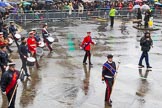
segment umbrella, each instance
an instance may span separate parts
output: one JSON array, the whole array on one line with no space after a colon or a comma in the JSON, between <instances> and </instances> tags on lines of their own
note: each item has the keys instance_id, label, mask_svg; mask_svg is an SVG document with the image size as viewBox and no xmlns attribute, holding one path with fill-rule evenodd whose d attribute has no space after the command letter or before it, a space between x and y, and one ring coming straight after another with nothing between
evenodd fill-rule
<instances>
[{"instance_id":1,"label":"umbrella","mask_svg":"<svg viewBox=\"0 0 162 108\"><path fill-rule=\"evenodd\" d=\"M140 5L136 5L132 8L135 9L140 8Z\"/></svg>"},{"instance_id":2,"label":"umbrella","mask_svg":"<svg viewBox=\"0 0 162 108\"><path fill-rule=\"evenodd\" d=\"M2 13L6 12L5 8L1 7L0 8L0 12L4 12Z\"/></svg>"},{"instance_id":3,"label":"umbrella","mask_svg":"<svg viewBox=\"0 0 162 108\"><path fill-rule=\"evenodd\" d=\"M142 5L141 9L148 10L151 8L147 5L145 4L143 5Z\"/></svg>"},{"instance_id":4,"label":"umbrella","mask_svg":"<svg viewBox=\"0 0 162 108\"><path fill-rule=\"evenodd\" d=\"M4 2L0 2L0 6L2 7L6 7L8 5Z\"/></svg>"},{"instance_id":5,"label":"umbrella","mask_svg":"<svg viewBox=\"0 0 162 108\"><path fill-rule=\"evenodd\" d=\"M31 3L29 2L25 2L27 1L23 2L23 5L27 6L25 5L31 5Z\"/></svg>"},{"instance_id":6,"label":"umbrella","mask_svg":"<svg viewBox=\"0 0 162 108\"><path fill-rule=\"evenodd\" d=\"M142 0L137 0L134 2L142 2Z\"/></svg>"},{"instance_id":7,"label":"umbrella","mask_svg":"<svg viewBox=\"0 0 162 108\"><path fill-rule=\"evenodd\" d=\"M154 4L158 5L162 5L161 3L157 2Z\"/></svg>"}]
</instances>

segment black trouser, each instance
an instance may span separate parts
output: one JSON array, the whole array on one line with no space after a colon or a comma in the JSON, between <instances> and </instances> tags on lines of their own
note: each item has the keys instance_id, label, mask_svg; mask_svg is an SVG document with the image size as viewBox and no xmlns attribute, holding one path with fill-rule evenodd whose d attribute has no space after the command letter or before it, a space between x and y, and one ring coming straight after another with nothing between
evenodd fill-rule
<instances>
[{"instance_id":1,"label":"black trouser","mask_svg":"<svg viewBox=\"0 0 162 108\"><path fill-rule=\"evenodd\" d=\"M6 70L2 65L1 67L2 75Z\"/></svg>"},{"instance_id":2,"label":"black trouser","mask_svg":"<svg viewBox=\"0 0 162 108\"><path fill-rule=\"evenodd\" d=\"M147 51L143 51L140 58L139 63L139 65L142 65L142 62L145 57L145 60L147 67L150 66L149 61L149 56Z\"/></svg>"},{"instance_id":3,"label":"black trouser","mask_svg":"<svg viewBox=\"0 0 162 108\"><path fill-rule=\"evenodd\" d=\"M24 71L26 76L30 76L29 75L27 71L27 59L23 58L21 58L22 64L22 68Z\"/></svg>"},{"instance_id":4,"label":"black trouser","mask_svg":"<svg viewBox=\"0 0 162 108\"><path fill-rule=\"evenodd\" d=\"M6 48L9 52L10 54L12 51L8 45L7 44Z\"/></svg>"},{"instance_id":5,"label":"black trouser","mask_svg":"<svg viewBox=\"0 0 162 108\"><path fill-rule=\"evenodd\" d=\"M110 27L113 28L114 22L114 16L110 16L110 19L111 23Z\"/></svg>"},{"instance_id":6,"label":"black trouser","mask_svg":"<svg viewBox=\"0 0 162 108\"><path fill-rule=\"evenodd\" d=\"M16 94L17 91L16 91L12 99L10 106L7 107L9 108L15 108L15 104ZM10 102L13 92L15 88L14 88L7 94L8 104Z\"/></svg>"},{"instance_id":7,"label":"black trouser","mask_svg":"<svg viewBox=\"0 0 162 108\"><path fill-rule=\"evenodd\" d=\"M13 38L16 44L17 48L19 48L18 40L15 38L15 34L13 32L12 34Z\"/></svg>"},{"instance_id":8,"label":"black trouser","mask_svg":"<svg viewBox=\"0 0 162 108\"><path fill-rule=\"evenodd\" d=\"M105 80L106 86L105 99L106 102L109 102L110 101L111 91L112 93L112 88L114 81L113 77L112 79L108 79L106 78Z\"/></svg>"},{"instance_id":9,"label":"black trouser","mask_svg":"<svg viewBox=\"0 0 162 108\"><path fill-rule=\"evenodd\" d=\"M36 56L36 52L33 56L35 58L36 62L36 67L39 68L39 64Z\"/></svg>"},{"instance_id":10,"label":"black trouser","mask_svg":"<svg viewBox=\"0 0 162 108\"><path fill-rule=\"evenodd\" d=\"M44 38L44 44L45 42L47 46L50 51L52 51L52 48L47 39Z\"/></svg>"},{"instance_id":11,"label":"black trouser","mask_svg":"<svg viewBox=\"0 0 162 108\"><path fill-rule=\"evenodd\" d=\"M83 63L86 63L87 59L88 56L89 59L89 64L91 64L91 55L90 51L87 51L86 49L84 59L83 58Z\"/></svg>"},{"instance_id":12,"label":"black trouser","mask_svg":"<svg viewBox=\"0 0 162 108\"><path fill-rule=\"evenodd\" d=\"M144 26L146 28L148 28L148 21L145 21Z\"/></svg>"}]
</instances>

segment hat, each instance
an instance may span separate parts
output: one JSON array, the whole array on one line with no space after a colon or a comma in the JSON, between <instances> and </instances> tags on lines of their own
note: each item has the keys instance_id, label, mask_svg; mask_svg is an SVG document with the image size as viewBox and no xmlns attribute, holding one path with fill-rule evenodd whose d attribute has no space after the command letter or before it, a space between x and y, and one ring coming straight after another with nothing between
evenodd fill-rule
<instances>
[{"instance_id":1,"label":"hat","mask_svg":"<svg viewBox=\"0 0 162 108\"><path fill-rule=\"evenodd\" d=\"M91 33L92 32L87 32L87 34Z\"/></svg>"},{"instance_id":2,"label":"hat","mask_svg":"<svg viewBox=\"0 0 162 108\"><path fill-rule=\"evenodd\" d=\"M0 32L0 35L3 35L3 32Z\"/></svg>"},{"instance_id":3,"label":"hat","mask_svg":"<svg viewBox=\"0 0 162 108\"><path fill-rule=\"evenodd\" d=\"M107 57L108 58L113 58L113 55L112 54L108 54Z\"/></svg>"},{"instance_id":4,"label":"hat","mask_svg":"<svg viewBox=\"0 0 162 108\"><path fill-rule=\"evenodd\" d=\"M8 66L15 66L16 64L12 62L13 63L8 63Z\"/></svg>"},{"instance_id":5,"label":"hat","mask_svg":"<svg viewBox=\"0 0 162 108\"><path fill-rule=\"evenodd\" d=\"M10 23L14 23L14 21L10 21Z\"/></svg>"},{"instance_id":6,"label":"hat","mask_svg":"<svg viewBox=\"0 0 162 108\"><path fill-rule=\"evenodd\" d=\"M32 30L31 32L30 30L29 35L34 34Z\"/></svg>"},{"instance_id":7,"label":"hat","mask_svg":"<svg viewBox=\"0 0 162 108\"><path fill-rule=\"evenodd\" d=\"M36 28L33 28L32 31L36 31Z\"/></svg>"}]
</instances>

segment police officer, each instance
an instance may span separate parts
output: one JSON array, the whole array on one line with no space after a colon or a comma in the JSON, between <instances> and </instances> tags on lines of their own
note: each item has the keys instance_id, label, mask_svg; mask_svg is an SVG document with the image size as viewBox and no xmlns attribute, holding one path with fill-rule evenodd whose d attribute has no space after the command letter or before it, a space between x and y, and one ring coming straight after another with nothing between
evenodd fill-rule
<instances>
[{"instance_id":1,"label":"police officer","mask_svg":"<svg viewBox=\"0 0 162 108\"><path fill-rule=\"evenodd\" d=\"M26 43L27 39L24 37L21 38L21 43L19 47L19 52L22 63L22 67L25 72L25 76L30 77L29 72L28 74L26 63L27 65L27 59L29 51L28 50L27 41Z\"/></svg>"},{"instance_id":2,"label":"police officer","mask_svg":"<svg viewBox=\"0 0 162 108\"><path fill-rule=\"evenodd\" d=\"M91 32L87 32L87 35L82 42L81 47L82 48L85 50L85 55L83 61L83 65L84 65L88 64L86 63L87 59L88 56L89 61L89 65L93 65L91 62L91 51L90 53L91 48L91 44L93 44L94 46L95 42L93 42L91 36Z\"/></svg>"},{"instance_id":3,"label":"police officer","mask_svg":"<svg viewBox=\"0 0 162 108\"><path fill-rule=\"evenodd\" d=\"M143 63L142 62L145 57L145 59L147 67L148 68L152 68L149 63L149 58L148 53L150 49L153 44L153 41L152 40L149 32L145 32L144 36L141 38L140 43L141 48L142 52L139 62L138 66L139 64L139 68L143 68L145 66L141 64Z\"/></svg>"},{"instance_id":4,"label":"police officer","mask_svg":"<svg viewBox=\"0 0 162 108\"><path fill-rule=\"evenodd\" d=\"M15 102L16 96L16 92L14 93L13 98L11 98L16 86L16 84L21 80L18 80L19 76L19 72L15 69L15 65L14 63L10 63L8 64L9 68L7 71L6 70L2 76L1 81L1 88L2 94L7 96L8 101L9 103L11 99L11 103L9 107L8 105L8 108L15 108Z\"/></svg>"},{"instance_id":5,"label":"police officer","mask_svg":"<svg viewBox=\"0 0 162 108\"><path fill-rule=\"evenodd\" d=\"M111 92L112 92L112 88L114 81L114 77L116 73L116 65L114 61L113 60L113 55L111 54L110 53L107 57L108 60L103 64L102 75L102 81L105 81L106 85L105 101L109 106L112 106L112 102L110 98Z\"/></svg>"},{"instance_id":6,"label":"police officer","mask_svg":"<svg viewBox=\"0 0 162 108\"><path fill-rule=\"evenodd\" d=\"M0 46L0 66L2 71L2 75L6 70L7 64L10 62L12 62L12 60L10 60L6 51L6 46Z\"/></svg>"}]
</instances>

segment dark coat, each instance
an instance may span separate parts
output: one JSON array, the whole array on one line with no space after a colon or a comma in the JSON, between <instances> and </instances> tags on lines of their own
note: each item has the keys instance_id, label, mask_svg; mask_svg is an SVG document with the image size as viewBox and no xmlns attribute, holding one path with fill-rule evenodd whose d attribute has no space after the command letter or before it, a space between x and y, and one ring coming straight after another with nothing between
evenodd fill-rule
<instances>
[{"instance_id":1,"label":"dark coat","mask_svg":"<svg viewBox=\"0 0 162 108\"><path fill-rule=\"evenodd\" d=\"M144 35L144 37L142 37L140 41L141 49L143 51L147 51L148 52L153 44L153 42L151 38L150 37L148 41L147 39Z\"/></svg>"},{"instance_id":2,"label":"dark coat","mask_svg":"<svg viewBox=\"0 0 162 108\"><path fill-rule=\"evenodd\" d=\"M25 59L24 56L28 57L28 51L29 53L28 46L22 43L21 43L19 47L19 52L21 59Z\"/></svg>"},{"instance_id":3,"label":"dark coat","mask_svg":"<svg viewBox=\"0 0 162 108\"><path fill-rule=\"evenodd\" d=\"M0 51L0 65L1 67L6 66L7 66L8 62L11 62L11 59L10 61L7 53L8 52L4 52Z\"/></svg>"},{"instance_id":4,"label":"dark coat","mask_svg":"<svg viewBox=\"0 0 162 108\"><path fill-rule=\"evenodd\" d=\"M1 83L1 88L2 92L6 92L6 89L8 85L9 85L12 80L13 75L16 71L17 78L16 76L17 80L19 77L19 73L16 69L14 72L10 70L7 71L2 74ZM14 84L14 87L11 89L13 90L15 86Z\"/></svg>"}]
</instances>

